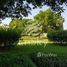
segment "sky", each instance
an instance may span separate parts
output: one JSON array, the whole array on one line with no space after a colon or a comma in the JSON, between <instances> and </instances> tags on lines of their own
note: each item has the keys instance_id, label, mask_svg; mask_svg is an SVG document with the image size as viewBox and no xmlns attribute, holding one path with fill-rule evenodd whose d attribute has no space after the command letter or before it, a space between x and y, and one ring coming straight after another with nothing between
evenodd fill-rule
<instances>
[{"instance_id":1,"label":"sky","mask_svg":"<svg viewBox=\"0 0 67 67\"><path fill-rule=\"evenodd\" d=\"M41 8L32 9L31 13L33 14L29 14L28 17L24 17L22 18L27 18L34 19L32 18L42 10L45 10L49 8L48 6L44 6ZM63 6L65 10L61 15L62 15L62 16L65 20L63 24L65 30L66 28L67 30L67 8L66 10L67 6L63 5ZM9 24L11 20L11 18L7 18L3 20L2 23L3 24Z\"/></svg>"}]
</instances>

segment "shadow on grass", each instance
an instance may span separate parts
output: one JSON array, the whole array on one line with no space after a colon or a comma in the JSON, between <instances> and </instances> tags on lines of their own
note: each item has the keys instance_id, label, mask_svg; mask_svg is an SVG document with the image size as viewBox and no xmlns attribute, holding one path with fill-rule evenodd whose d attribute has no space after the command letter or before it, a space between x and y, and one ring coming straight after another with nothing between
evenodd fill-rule
<instances>
[{"instance_id":1,"label":"shadow on grass","mask_svg":"<svg viewBox=\"0 0 67 67\"><path fill-rule=\"evenodd\" d=\"M14 47L9 47L11 48L7 47L8 48L4 47L6 48L0 48L0 52L3 52L7 53L5 52L12 53L19 53L28 54L32 53L39 52L52 53L50 52L56 53L60 53L58 54L63 53L67 53L67 46L63 45L65 46L61 46L61 44L51 43L46 43L48 44L44 43L46 44L42 43L40 44L24 44L18 45Z\"/></svg>"},{"instance_id":2,"label":"shadow on grass","mask_svg":"<svg viewBox=\"0 0 67 67\"><path fill-rule=\"evenodd\" d=\"M1 47L0 50L0 52L14 52L19 53L17 52L21 53L25 53L29 52L27 53L39 51L40 49L40 52L43 48L45 44L41 43L42 44L25 44L27 45L23 44L12 47L3 47L5 48Z\"/></svg>"}]
</instances>

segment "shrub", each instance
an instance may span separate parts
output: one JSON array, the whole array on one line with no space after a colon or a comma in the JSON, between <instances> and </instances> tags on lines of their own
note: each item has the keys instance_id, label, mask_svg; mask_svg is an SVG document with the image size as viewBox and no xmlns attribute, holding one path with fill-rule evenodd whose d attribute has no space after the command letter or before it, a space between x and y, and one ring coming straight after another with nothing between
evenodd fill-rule
<instances>
[{"instance_id":1,"label":"shrub","mask_svg":"<svg viewBox=\"0 0 67 67\"><path fill-rule=\"evenodd\" d=\"M12 54L14 53L9 54L11 53L5 54L0 53L0 67L36 67L36 66L32 61L30 58L25 55L21 54L17 53L19 54Z\"/></svg>"},{"instance_id":2,"label":"shrub","mask_svg":"<svg viewBox=\"0 0 67 67\"><path fill-rule=\"evenodd\" d=\"M51 56L47 55L50 53L46 54L45 56L45 54L41 56L41 54L39 58L37 55L38 54L32 54L31 57L32 61L38 66L36 67L66 67L67 66L66 62L67 63L66 59L67 60L66 56L65 58L62 56L53 56L49 55Z\"/></svg>"},{"instance_id":3,"label":"shrub","mask_svg":"<svg viewBox=\"0 0 67 67\"><path fill-rule=\"evenodd\" d=\"M56 42L62 43L66 43L67 41L67 30L62 30L64 31L53 31L48 33L47 35L49 40Z\"/></svg>"},{"instance_id":4,"label":"shrub","mask_svg":"<svg viewBox=\"0 0 67 67\"><path fill-rule=\"evenodd\" d=\"M20 35L15 29L5 28L1 28L0 31L0 47L8 47L15 46L17 43L19 39Z\"/></svg>"}]
</instances>

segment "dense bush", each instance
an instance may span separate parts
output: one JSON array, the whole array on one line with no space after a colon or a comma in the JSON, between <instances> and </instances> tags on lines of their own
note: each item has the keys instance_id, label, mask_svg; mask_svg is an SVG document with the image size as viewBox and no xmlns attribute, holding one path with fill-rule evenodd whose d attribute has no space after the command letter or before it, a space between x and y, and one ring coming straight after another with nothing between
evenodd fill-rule
<instances>
[{"instance_id":1,"label":"dense bush","mask_svg":"<svg viewBox=\"0 0 67 67\"><path fill-rule=\"evenodd\" d=\"M43 55L45 54L41 55L43 56L37 57L37 54L34 55L34 53L31 57L32 61L38 66L36 67L66 67L67 65L67 60L66 62L67 59L67 58L66 58L59 56L54 56L56 57L52 56L47 55L49 54Z\"/></svg>"},{"instance_id":2,"label":"dense bush","mask_svg":"<svg viewBox=\"0 0 67 67\"><path fill-rule=\"evenodd\" d=\"M62 30L64 31L55 31L49 32L47 36L48 36L48 39L52 41L61 43L65 42L66 44L67 40L67 30Z\"/></svg>"},{"instance_id":3,"label":"dense bush","mask_svg":"<svg viewBox=\"0 0 67 67\"><path fill-rule=\"evenodd\" d=\"M8 54L1 54L0 52L0 67L37 67L35 65L30 58L29 59L26 55L20 54L12 54L14 53Z\"/></svg>"},{"instance_id":4,"label":"dense bush","mask_svg":"<svg viewBox=\"0 0 67 67\"><path fill-rule=\"evenodd\" d=\"M0 47L10 47L16 45L17 41L18 42L20 35L15 29L5 28L0 28Z\"/></svg>"}]
</instances>

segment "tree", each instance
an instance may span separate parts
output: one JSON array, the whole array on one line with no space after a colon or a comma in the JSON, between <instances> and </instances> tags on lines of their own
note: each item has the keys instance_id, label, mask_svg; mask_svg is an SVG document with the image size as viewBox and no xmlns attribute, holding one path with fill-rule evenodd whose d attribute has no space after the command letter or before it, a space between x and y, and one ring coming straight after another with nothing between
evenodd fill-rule
<instances>
[{"instance_id":1,"label":"tree","mask_svg":"<svg viewBox=\"0 0 67 67\"><path fill-rule=\"evenodd\" d=\"M42 27L42 32L46 32L54 30L63 30L63 26L64 18L62 16L55 12L50 9L49 9L45 11L42 11L33 18L40 23L41 23Z\"/></svg>"},{"instance_id":2,"label":"tree","mask_svg":"<svg viewBox=\"0 0 67 67\"><path fill-rule=\"evenodd\" d=\"M2 48L7 47L9 47L16 46L19 40L20 36L20 35L15 29L7 28L6 28L2 26L0 28L0 47L4 47Z\"/></svg>"},{"instance_id":3,"label":"tree","mask_svg":"<svg viewBox=\"0 0 67 67\"><path fill-rule=\"evenodd\" d=\"M40 24L36 21L35 20L31 20L28 25L26 25L25 29L25 33L28 35L35 36L39 36L40 35L42 31L42 27L41 24Z\"/></svg>"},{"instance_id":4,"label":"tree","mask_svg":"<svg viewBox=\"0 0 67 67\"><path fill-rule=\"evenodd\" d=\"M48 38L50 41L54 41L55 43L64 43L64 42L67 43L67 30L63 30L62 32L60 29L59 31L52 31L47 34ZM63 44L64 46L65 44ZM62 45L62 44L59 44ZM67 44L66 45L67 45Z\"/></svg>"},{"instance_id":5,"label":"tree","mask_svg":"<svg viewBox=\"0 0 67 67\"><path fill-rule=\"evenodd\" d=\"M59 13L63 12L63 7L59 6L63 4L63 3L67 4L67 0L0 0L0 18L2 18L2 19L6 17L17 18L19 18L20 16L20 18L24 16L22 15L27 16L28 16L28 13L30 13L31 8L30 4L34 5L33 6L33 8L42 7L40 6L46 5L50 6L53 10L60 12Z\"/></svg>"},{"instance_id":6,"label":"tree","mask_svg":"<svg viewBox=\"0 0 67 67\"><path fill-rule=\"evenodd\" d=\"M27 22L31 20L29 19L14 19L10 22L9 26L10 28L15 29L20 33L22 33L20 34L24 33L25 26L29 23Z\"/></svg>"}]
</instances>

